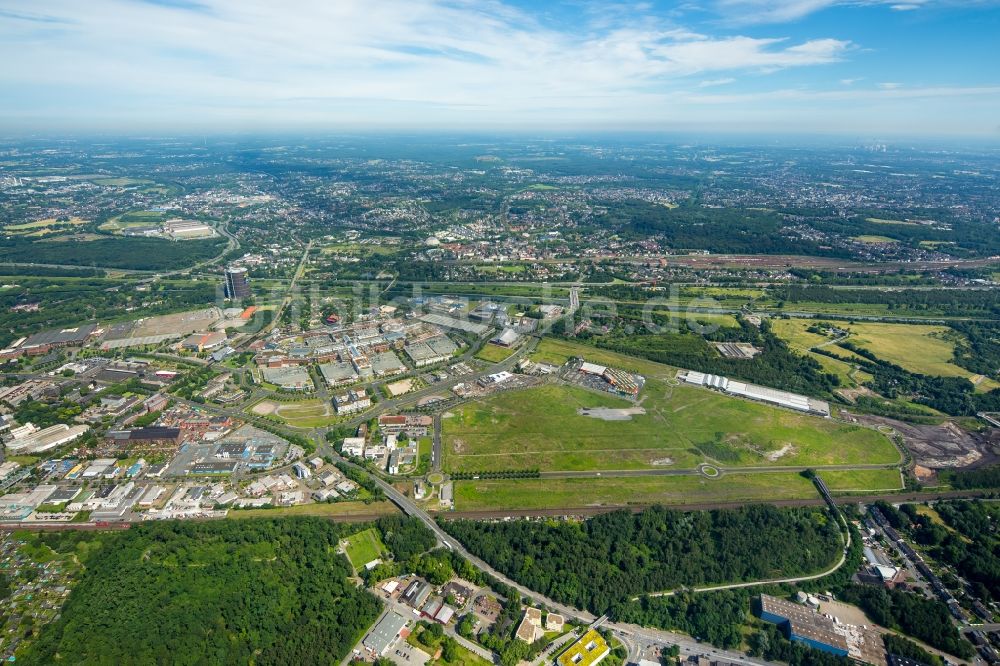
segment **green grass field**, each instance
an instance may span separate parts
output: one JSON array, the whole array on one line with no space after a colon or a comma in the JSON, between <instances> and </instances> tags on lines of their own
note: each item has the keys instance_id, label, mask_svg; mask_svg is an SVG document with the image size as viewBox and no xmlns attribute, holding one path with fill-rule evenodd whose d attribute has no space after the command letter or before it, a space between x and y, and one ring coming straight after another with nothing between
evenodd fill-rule
<instances>
[{"instance_id":1,"label":"green grass field","mask_svg":"<svg viewBox=\"0 0 1000 666\"><path fill-rule=\"evenodd\" d=\"M912 372L931 375L944 376L972 377L973 373L952 363L956 341L949 336L958 335L946 326L881 323L854 323L846 327L852 332L849 340L873 353L878 357L896 364ZM981 390L991 390L1000 385L989 379L984 379L976 386Z\"/></svg>"},{"instance_id":2,"label":"green grass field","mask_svg":"<svg viewBox=\"0 0 1000 666\"><path fill-rule=\"evenodd\" d=\"M476 358L493 363L497 363L502 361L509 357L515 350L510 348L506 348L491 344L485 344L475 355Z\"/></svg>"},{"instance_id":3,"label":"green grass field","mask_svg":"<svg viewBox=\"0 0 1000 666\"><path fill-rule=\"evenodd\" d=\"M640 402L646 413L633 415L631 420L607 421L579 414L578 409L599 407L625 408L633 405L623 399L570 386L550 385L501 394L455 409L452 416L443 420L443 460L445 470L471 472L519 469L566 470L613 470L667 467L689 469L704 461L725 466L827 465L834 464L895 464L900 454L885 436L868 429L725 396L710 390L686 386L671 386L663 380L649 379Z\"/></svg>"},{"instance_id":4,"label":"green grass field","mask_svg":"<svg viewBox=\"0 0 1000 666\"><path fill-rule=\"evenodd\" d=\"M871 375L862 371L854 371L851 364L808 351L814 347L828 342L832 339L821 334L811 333L807 329L816 322L800 319L775 319L771 322L774 333L787 342L790 348L797 353L811 357L823 367L824 371L839 376L843 387L853 387L871 379ZM830 351L840 356L855 358L861 358L854 353L832 345L828 345Z\"/></svg>"},{"instance_id":5,"label":"green grass field","mask_svg":"<svg viewBox=\"0 0 1000 666\"><path fill-rule=\"evenodd\" d=\"M523 509L600 506L621 506L656 503L670 505L718 502L746 502L788 499L808 499L820 496L811 481L794 472L726 474L711 480L700 475L639 477L633 478L571 479L476 480L455 482L456 510Z\"/></svg>"},{"instance_id":6,"label":"green grass field","mask_svg":"<svg viewBox=\"0 0 1000 666\"><path fill-rule=\"evenodd\" d=\"M819 472L820 477L826 482L829 489L836 492L869 491L884 491L899 490L903 488L902 478L898 469L878 469L876 470L824 470Z\"/></svg>"},{"instance_id":7,"label":"green grass field","mask_svg":"<svg viewBox=\"0 0 1000 666\"><path fill-rule=\"evenodd\" d=\"M345 550L349 560L356 570L361 570L368 563L382 557L386 549L377 531L373 527L352 535L346 539Z\"/></svg>"},{"instance_id":8,"label":"green grass field","mask_svg":"<svg viewBox=\"0 0 1000 666\"><path fill-rule=\"evenodd\" d=\"M228 512L227 518L237 519L252 518L273 518L291 516L317 516L331 518L349 518L357 516L385 515L395 513L397 508L389 501L366 503L359 501L351 502L303 504L287 507L280 507L268 509L248 509L232 510Z\"/></svg>"},{"instance_id":9,"label":"green grass field","mask_svg":"<svg viewBox=\"0 0 1000 666\"><path fill-rule=\"evenodd\" d=\"M889 237L878 235L863 235L854 237L854 240L868 244L893 244L898 243L898 240Z\"/></svg>"},{"instance_id":10,"label":"green grass field","mask_svg":"<svg viewBox=\"0 0 1000 666\"><path fill-rule=\"evenodd\" d=\"M299 401L281 403L276 401L261 401L271 405L273 409L273 415L279 418L290 426L300 428L308 428L323 427L335 423L337 419L334 409L325 402L319 399L307 399ZM259 404L251 408L251 412L259 414L265 412L253 411Z\"/></svg>"}]
</instances>

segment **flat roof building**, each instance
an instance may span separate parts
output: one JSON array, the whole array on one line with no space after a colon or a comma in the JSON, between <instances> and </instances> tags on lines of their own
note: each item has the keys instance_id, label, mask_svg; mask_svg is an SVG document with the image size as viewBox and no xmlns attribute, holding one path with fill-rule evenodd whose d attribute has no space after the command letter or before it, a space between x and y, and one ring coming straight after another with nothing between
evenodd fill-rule
<instances>
[{"instance_id":1,"label":"flat roof building","mask_svg":"<svg viewBox=\"0 0 1000 666\"><path fill-rule=\"evenodd\" d=\"M800 642L810 647L841 656L848 656L849 648L846 638L835 630L835 624L832 619L808 607L762 593L755 603L755 611L762 620L776 624L791 641Z\"/></svg>"},{"instance_id":2,"label":"flat roof building","mask_svg":"<svg viewBox=\"0 0 1000 666\"><path fill-rule=\"evenodd\" d=\"M610 649L603 637L596 629L590 629L585 634L558 657L557 662L558 666L594 666L599 663L610 654Z\"/></svg>"},{"instance_id":3,"label":"flat roof building","mask_svg":"<svg viewBox=\"0 0 1000 666\"><path fill-rule=\"evenodd\" d=\"M389 611L365 637L362 642L364 647L377 656L382 656L399 637L406 626L406 619L397 613Z\"/></svg>"}]
</instances>

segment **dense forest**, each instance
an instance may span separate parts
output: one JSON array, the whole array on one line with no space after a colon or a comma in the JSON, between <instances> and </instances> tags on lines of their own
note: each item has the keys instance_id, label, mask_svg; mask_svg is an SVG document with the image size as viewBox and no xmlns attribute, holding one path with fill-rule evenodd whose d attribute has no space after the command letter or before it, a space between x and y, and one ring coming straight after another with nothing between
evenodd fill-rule
<instances>
[{"instance_id":1,"label":"dense forest","mask_svg":"<svg viewBox=\"0 0 1000 666\"><path fill-rule=\"evenodd\" d=\"M966 341L957 346L955 354L955 363L975 373L991 376L997 376L1000 372L1000 325L996 322L966 321L958 321L950 323L952 328L963 335Z\"/></svg>"},{"instance_id":2,"label":"dense forest","mask_svg":"<svg viewBox=\"0 0 1000 666\"><path fill-rule=\"evenodd\" d=\"M277 520L143 523L121 533L50 533L41 538L57 552L77 551L83 556L85 571L70 595L59 619L45 628L18 663L47 665L62 663L111 664L337 664L379 614L381 602L347 580L352 570L344 557L335 553L338 540L356 527L308 517ZM104 542L95 549L89 541Z\"/></svg>"},{"instance_id":3,"label":"dense forest","mask_svg":"<svg viewBox=\"0 0 1000 666\"><path fill-rule=\"evenodd\" d=\"M223 238L177 241L152 238L122 238L110 237L80 242L33 241L19 238L0 238L0 262L52 264L90 266L139 270L170 270L187 267L214 257L221 253L227 241Z\"/></svg>"},{"instance_id":4,"label":"dense forest","mask_svg":"<svg viewBox=\"0 0 1000 666\"><path fill-rule=\"evenodd\" d=\"M785 289L776 291L774 296L790 304L805 302L812 303L886 305L889 311L887 315L896 314L987 317L1000 317L1000 301L996 297L996 292L991 290L919 290L837 289L826 286L789 285Z\"/></svg>"},{"instance_id":5,"label":"dense forest","mask_svg":"<svg viewBox=\"0 0 1000 666\"><path fill-rule=\"evenodd\" d=\"M631 596L683 587L817 572L833 563L840 551L841 538L838 526L823 509L780 509L765 505L752 505L740 509L686 512L654 507L637 514L621 511L605 514L580 522L548 522L514 521L498 523L463 520L443 521L442 525L471 551L514 580L559 601L601 613Z\"/></svg>"},{"instance_id":6,"label":"dense forest","mask_svg":"<svg viewBox=\"0 0 1000 666\"><path fill-rule=\"evenodd\" d=\"M954 469L942 470L939 476L941 480L958 489L995 488L1000 488L1000 465L992 465L984 467L971 469Z\"/></svg>"},{"instance_id":7,"label":"dense forest","mask_svg":"<svg viewBox=\"0 0 1000 666\"><path fill-rule=\"evenodd\" d=\"M1000 506L979 501L939 502L934 508L948 527L937 524L928 516L918 514L912 504L902 507L910 518L913 537L918 543L930 547L933 558L953 566L960 576L969 581L975 594L987 601L1000 599L1000 540L997 536L1000 525Z\"/></svg>"},{"instance_id":8,"label":"dense forest","mask_svg":"<svg viewBox=\"0 0 1000 666\"><path fill-rule=\"evenodd\" d=\"M664 627L682 631L719 647L736 649L742 641L744 625L748 622L751 597L749 591L737 589L715 592L655 597L643 596L637 602L623 604L613 610L613 616L618 621L646 626Z\"/></svg>"},{"instance_id":9,"label":"dense forest","mask_svg":"<svg viewBox=\"0 0 1000 666\"><path fill-rule=\"evenodd\" d=\"M143 316L151 316L189 308L205 308L215 303L217 285L206 282L184 281L158 282L148 286L149 291L137 292L134 285L120 280L81 277L67 280L30 278L17 279L21 289L0 292L0 345L5 345L16 338L42 330L97 320L121 319L127 308L141 307ZM13 311L14 306L38 304L38 311Z\"/></svg>"},{"instance_id":10,"label":"dense forest","mask_svg":"<svg viewBox=\"0 0 1000 666\"><path fill-rule=\"evenodd\" d=\"M683 206L672 209L655 203L614 201L608 203L608 211L596 219L600 226L618 229L625 237L636 238L663 237L670 247L676 249L700 249L718 253L788 254L846 257L850 254L846 250L804 239L786 230L787 225L780 215L773 212L740 208L714 208Z\"/></svg>"}]
</instances>

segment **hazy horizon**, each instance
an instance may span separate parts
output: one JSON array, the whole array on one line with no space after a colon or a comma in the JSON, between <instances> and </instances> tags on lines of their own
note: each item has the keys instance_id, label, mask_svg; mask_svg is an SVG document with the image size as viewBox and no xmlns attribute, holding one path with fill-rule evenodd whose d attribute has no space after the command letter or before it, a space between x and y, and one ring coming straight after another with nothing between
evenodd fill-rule
<instances>
[{"instance_id":1,"label":"hazy horizon","mask_svg":"<svg viewBox=\"0 0 1000 666\"><path fill-rule=\"evenodd\" d=\"M206 134L340 132L565 134L629 132L852 137L858 139L955 137L1000 139L1000 45L1000 1L984 0L708 0L704 2L589 2L577 0L540 4L514 0L306 1L289 10L264 2L228 0L94 0L90 2L0 0L0 52L7 64L0 76L6 95L0 114L0 134Z\"/></svg>"}]
</instances>

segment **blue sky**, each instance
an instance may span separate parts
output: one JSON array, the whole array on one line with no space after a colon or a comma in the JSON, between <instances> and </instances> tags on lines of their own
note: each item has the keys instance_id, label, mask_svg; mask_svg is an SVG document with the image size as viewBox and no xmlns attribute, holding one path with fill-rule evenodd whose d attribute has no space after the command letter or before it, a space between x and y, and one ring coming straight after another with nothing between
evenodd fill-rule
<instances>
[{"instance_id":1,"label":"blue sky","mask_svg":"<svg viewBox=\"0 0 1000 666\"><path fill-rule=\"evenodd\" d=\"M0 91L0 131L278 131L360 129L637 130L836 133L868 137L973 135L1000 138L1000 0L692 0L688 2L625 2L486 0L165 0L0 0Z\"/></svg>"}]
</instances>

